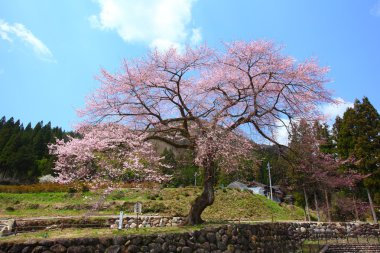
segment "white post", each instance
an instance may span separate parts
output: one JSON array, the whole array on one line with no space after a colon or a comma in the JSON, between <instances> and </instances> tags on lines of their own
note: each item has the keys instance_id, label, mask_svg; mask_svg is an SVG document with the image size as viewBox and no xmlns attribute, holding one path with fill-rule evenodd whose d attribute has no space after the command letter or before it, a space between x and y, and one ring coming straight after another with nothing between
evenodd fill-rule
<instances>
[{"instance_id":1,"label":"white post","mask_svg":"<svg viewBox=\"0 0 380 253\"><path fill-rule=\"evenodd\" d=\"M120 231L123 227L122 228L123 224L123 211L120 211L119 220L118 228Z\"/></svg>"},{"instance_id":2,"label":"white post","mask_svg":"<svg viewBox=\"0 0 380 253\"><path fill-rule=\"evenodd\" d=\"M194 184L195 188L197 185L197 177L198 173L196 172L195 171L194 178Z\"/></svg>"},{"instance_id":3,"label":"white post","mask_svg":"<svg viewBox=\"0 0 380 253\"><path fill-rule=\"evenodd\" d=\"M269 177L270 194L270 198L273 202L273 195L272 188L271 175L270 170L271 168L269 162L268 162L267 166Z\"/></svg>"}]
</instances>

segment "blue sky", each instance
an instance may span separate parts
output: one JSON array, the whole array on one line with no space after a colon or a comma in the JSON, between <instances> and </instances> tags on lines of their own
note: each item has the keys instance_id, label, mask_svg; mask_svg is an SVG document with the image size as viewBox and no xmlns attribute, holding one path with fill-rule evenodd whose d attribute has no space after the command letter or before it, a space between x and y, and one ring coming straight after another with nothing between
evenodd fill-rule
<instances>
[{"instance_id":1,"label":"blue sky","mask_svg":"<svg viewBox=\"0 0 380 253\"><path fill-rule=\"evenodd\" d=\"M296 0L238 0L232 1L210 0L70 0L61 1L41 0L0 0L0 116L15 117L25 123L42 121L51 121L53 126L60 126L69 131L79 120L75 110L84 107L85 97L95 90L98 84L94 78L102 67L112 71L117 70L123 58L130 58L142 56L151 48L156 46L164 49L171 45L179 47L188 44L206 43L212 47L222 47L222 41L268 39L285 46L284 52L300 60L313 56L318 58L321 64L331 67L329 77L334 81L327 86L334 91L334 96L341 99L342 103L339 107L326 106L324 110L333 116L344 111L355 99L367 96L376 108L380 110L380 0L316 0L312 1Z\"/></svg>"}]
</instances>

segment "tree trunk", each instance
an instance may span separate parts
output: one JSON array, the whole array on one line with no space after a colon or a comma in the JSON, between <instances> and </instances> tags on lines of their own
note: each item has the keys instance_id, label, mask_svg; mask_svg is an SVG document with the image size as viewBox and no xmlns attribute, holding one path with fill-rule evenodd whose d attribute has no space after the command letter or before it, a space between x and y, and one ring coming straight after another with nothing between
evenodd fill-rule
<instances>
[{"instance_id":1,"label":"tree trunk","mask_svg":"<svg viewBox=\"0 0 380 253\"><path fill-rule=\"evenodd\" d=\"M374 223L376 223L377 225L378 222L376 214L373 203L369 189L367 187L366 191L367 190L368 197L371 211L373 217Z\"/></svg>"},{"instance_id":2,"label":"tree trunk","mask_svg":"<svg viewBox=\"0 0 380 253\"><path fill-rule=\"evenodd\" d=\"M305 187L303 187L303 189L305 200L305 208L307 213L307 217L309 222L311 221L310 212L309 208L307 195L306 192Z\"/></svg>"},{"instance_id":3,"label":"tree trunk","mask_svg":"<svg viewBox=\"0 0 380 253\"><path fill-rule=\"evenodd\" d=\"M329 202L328 194L326 189L324 190L325 196L326 206L327 210L328 222L331 222L331 216Z\"/></svg>"},{"instance_id":4,"label":"tree trunk","mask_svg":"<svg viewBox=\"0 0 380 253\"><path fill-rule=\"evenodd\" d=\"M213 204L214 200L214 190L215 178L214 163L207 163L204 167L205 176L204 179L204 186L202 194L196 198L192 204L188 215L185 222L185 225L193 225L200 224L204 222L201 217L202 212L209 206Z\"/></svg>"},{"instance_id":5,"label":"tree trunk","mask_svg":"<svg viewBox=\"0 0 380 253\"><path fill-rule=\"evenodd\" d=\"M307 221L307 213L305 208L303 208L304 214L304 220Z\"/></svg>"},{"instance_id":6,"label":"tree trunk","mask_svg":"<svg viewBox=\"0 0 380 253\"><path fill-rule=\"evenodd\" d=\"M359 216L357 206L355 193L353 196L354 209L355 213L355 217L356 221L359 221Z\"/></svg>"},{"instance_id":7,"label":"tree trunk","mask_svg":"<svg viewBox=\"0 0 380 253\"><path fill-rule=\"evenodd\" d=\"M317 221L320 222L320 216L318 204L317 196L316 192L314 192L314 196L315 204L317 215Z\"/></svg>"}]
</instances>

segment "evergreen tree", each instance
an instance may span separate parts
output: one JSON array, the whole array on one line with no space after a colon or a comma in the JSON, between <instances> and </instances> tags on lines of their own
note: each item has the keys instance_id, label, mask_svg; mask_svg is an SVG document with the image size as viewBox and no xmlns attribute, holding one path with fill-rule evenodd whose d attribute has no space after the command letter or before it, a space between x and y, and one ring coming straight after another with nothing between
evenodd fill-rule
<instances>
[{"instance_id":1,"label":"evergreen tree","mask_svg":"<svg viewBox=\"0 0 380 253\"><path fill-rule=\"evenodd\" d=\"M356 169L364 175L370 175L364 179L364 185L371 207L374 219L376 221L376 215L372 204L372 200L370 192L374 192L375 196L379 196L380 178L380 118L379 114L369 101L367 97L363 97L362 101L356 100L353 108L348 108L342 118L337 118L334 127L334 133L337 144L337 152L340 157L347 160L346 167Z\"/></svg>"},{"instance_id":2,"label":"evergreen tree","mask_svg":"<svg viewBox=\"0 0 380 253\"><path fill-rule=\"evenodd\" d=\"M374 189L380 187L380 116L376 109L372 105L365 96L362 101L356 100L353 108L348 108L342 119L338 118L335 124L335 131L337 143L337 152L341 158L346 159L351 158L355 161L349 165L358 169L363 174L370 174L372 175L365 180L365 184L369 187Z\"/></svg>"},{"instance_id":3,"label":"evergreen tree","mask_svg":"<svg viewBox=\"0 0 380 253\"><path fill-rule=\"evenodd\" d=\"M333 137L330 132L329 130L329 126L325 123L321 124L319 121L315 121L313 127L314 132L315 130L315 137L319 144L319 149L322 153L329 154L333 154L335 150L335 146L334 144Z\"/></svg>"},{"instance_id":4,"label":"evergreen tree","mask_svg":"<svg viewBox=\"0 0 380 253\"><path fill-rule=\"evenodd\" d=\"M264 184L269 185L268 171L267 166L269 162L271 169L271 176L273 185L287 185L289 184L287 176L287 169L286 162L280 153L282 152L278 146L274 145L260 145L257 149L253 151L253 157L255 157L256 161L252 166L254 170L251 175L252 179Z\"/></svg>"},{"instance_id":5,"label":"evergreen tree","mask_svg":"<svg viewBox=\"0 0 380 253\"><path fill-rule=\"evenodd\" d=\"M30 122L24 129L23 125L18 119L15 123L14 117L7 119L3 116L0 120L0 181L12 181L31 182L36 181L39 176L52 173L52 170L54 159L49 153L47 146L48 143L54 142L56 137L61 139L65 137L66 133L60 128L51 128L50 122L44 126L43 122L38 122L34 128L33 128Z\"/></svg>"},{"instance_id":6,"label":"evergreen tree","mask_svg":"<svg viewBox=\"0 0 380 253\"><path fill-rule=\"evenodd\" d=\"M307 195L314 195L314 206L317 211L319 220L318 205L319 201L324 197L327 209L329 208L328 192L330 192L334 189L352 187L361 177L351 171L344 173L339 173L338 169L340 162L331 154L333 151L333 142L326 124L320 124L318 121L311 124L302 119L298 124L293 125L289 146L291 151L289 153L289 160L291 164L289 172L289 177L291 180L291 185L293 190L299 193L299 196L304 195L304 203L306 212L309 206ZM330 221L330 211L328 210L328 218Z\"/></svg>"},{"instance_id":7,"label":"evergreen tree","mask_svg":"<svg viewBox=\"0 0 380 253\"><path fill-rule=\"evenodd\" d=\"M161 155L162 158L163 156L163 164L167 165L162 167L162 171L164 174L168 174L173 175L174 173L177 169L177 165L178 165L174 154L172 150L170 149L165 148Z\"/></svg>"},{"instance_id":8,"label":"evergreen tree","mask_svg":"<svg viewBox=\"0 0 380 253\"><path fill-rule=\"evenodd\" d=\"M315 168L314 161L315 163L315 154L317 146L316 140L315 140L312 129L306 120L302 119L299 123L292 126L289 145L290 151L288 155L291 163L289 168L288 175L290 179L290 187L292 191L297 192L299 197L296 201L303 204L307 218L310 222L310 216L309 205L307 196L315 191L315 182L313 179L312 174ZM303 196L303 199L300 197Z\"/></svg>"}]
</instances>

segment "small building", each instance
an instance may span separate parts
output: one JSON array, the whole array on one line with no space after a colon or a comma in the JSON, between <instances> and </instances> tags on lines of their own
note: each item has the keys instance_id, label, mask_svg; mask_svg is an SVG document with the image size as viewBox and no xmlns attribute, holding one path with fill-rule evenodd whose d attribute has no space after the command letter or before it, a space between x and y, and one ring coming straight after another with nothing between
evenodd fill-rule
<instances>
[{"instance_id":1,"label":"small building","mask_svg":"<svg viewBox=\"0 0 380 253\"><path fill-rule=\"evenodd\" d=\"M238 181L234 181L227 186L227 188L234 188L242 190L250 190L252 193L261 195L269 198L270 196L270 187L266 185L256 181L252 181L246 184ZM273 201L275 201L279 203L283 202L285 195L285 194L280 188L280 186L272 186Z\"/></svg>"},{"instance_id":2,"label":"small building","mask_svg":"<svg viewBox=\"0 0 380 253\"><path fill-rule=\"evenodd\" d=\"M231 188L243 190L250 190L248 186L247 185L243 183L238 181L235 181L231 183L227 186L227 188Z\"/></svg>"}]
</instances>

